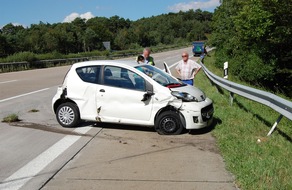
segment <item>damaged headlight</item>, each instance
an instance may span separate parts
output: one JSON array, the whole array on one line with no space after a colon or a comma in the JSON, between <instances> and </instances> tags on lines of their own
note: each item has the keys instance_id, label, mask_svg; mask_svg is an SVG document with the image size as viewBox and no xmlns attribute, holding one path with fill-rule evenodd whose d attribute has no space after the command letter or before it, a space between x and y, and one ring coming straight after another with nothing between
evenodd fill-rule
<instances>
[{"instance_id":1,"label":"damaged headlight","mask_svg":"<svg viewBox=\"0 0 292 190\"><path fill-rule=\"evenodd\" d=\"M171 94L176 97L183 100L183 101L188 102L198 102L198 99L195 97L189 94L190 93L176 91L172 91Z\"/></svg>"}]
</instances>

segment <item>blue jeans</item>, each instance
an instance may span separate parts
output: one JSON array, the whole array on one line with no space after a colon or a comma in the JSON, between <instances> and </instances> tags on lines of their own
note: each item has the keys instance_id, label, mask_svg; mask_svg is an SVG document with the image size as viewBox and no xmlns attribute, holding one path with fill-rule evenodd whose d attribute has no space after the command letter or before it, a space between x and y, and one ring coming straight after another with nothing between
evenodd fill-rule
<instances>
[{"instance_id":1,"label":"blue jeans","mask_svg":"<svg viewBox=\"0 0 292 190\"><path fill-rule=\"evenodd\" d=\"M183 83L188 84L193 86L193 79L188 79L190 80L182 80Z\"/></svg>"}]
</instances>

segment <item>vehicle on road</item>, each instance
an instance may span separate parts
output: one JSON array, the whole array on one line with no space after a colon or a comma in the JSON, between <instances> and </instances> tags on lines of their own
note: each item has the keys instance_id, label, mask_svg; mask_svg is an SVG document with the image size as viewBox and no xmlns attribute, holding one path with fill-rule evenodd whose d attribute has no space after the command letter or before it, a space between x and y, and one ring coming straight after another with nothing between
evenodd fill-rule
<instances>
[{"instance_id":1,"label":"vehicle on road","mask_svg":"<svg viewBox=\"0 0 292 190\"><path fill-rule=\"evenodd\" d=\"M194 56L200 56L205 53L204 48L205 46L205 42L203 41L194 41L192 45L192 51Z\"/></svg>"},{"instance_id":2,"label":"vehicle on road","mask_svg":"<svg viewBox=\"0 0 292 190\"><path fill-rule=\"evenodd\" d=\"M179 134L185 129L197 129L209 126L212 122L214 110L212 100L206 97L204 93L196 87L184 84L174 77L159 68L146 64L136 64L138 62L114 60L101 60L74 63L66 75L62 85L58 87L57 92L52 100L52 108L60 125L64 127L77 127L81 120L110 123L115 123L131 125L152 126L159 134L166 135L174 135Z\"/></svg>"}]
</instances>

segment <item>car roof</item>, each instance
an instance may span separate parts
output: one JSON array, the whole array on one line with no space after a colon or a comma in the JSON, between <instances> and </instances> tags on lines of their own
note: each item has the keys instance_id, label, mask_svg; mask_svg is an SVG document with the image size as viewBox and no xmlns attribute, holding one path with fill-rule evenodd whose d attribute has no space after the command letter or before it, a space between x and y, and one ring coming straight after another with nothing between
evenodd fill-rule
<instances>
[{"instance_id":1,"label":"car roof","mask_svg":"<svg viewBox=\"0 0 292 190\"><path fill-rule=\"evenodd\" d=\"M95 65L110 65L121 66L126 65L131 67L135 67L139 65L136 61L128 60L94 60L92 61L87 61L75 63L71 66L76 68L81 67ZM145 65L143 64L139 64L140 65Z\"/></svg>"}]
</instances>

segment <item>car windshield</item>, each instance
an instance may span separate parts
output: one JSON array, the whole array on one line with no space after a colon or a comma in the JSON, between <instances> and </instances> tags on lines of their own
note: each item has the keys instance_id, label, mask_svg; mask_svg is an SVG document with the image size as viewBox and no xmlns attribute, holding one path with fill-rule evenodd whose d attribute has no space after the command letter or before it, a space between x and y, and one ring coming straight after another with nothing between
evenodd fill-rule
<instances>
[{"instance_id":1,"label":"car windshield","mask_svg":"<svg viewBox=\"0 0 292 190\"><path fill-rule=\"evenodd\" d=\"M183 86L185 86L185 84L180 81L179 80L174 78L158 68L148 65L139 65L141 66L136 66L135 68L141 71L147 75L155 81L161 85L169 88L173 88Z\"/></svg>"}]
</instances>

